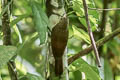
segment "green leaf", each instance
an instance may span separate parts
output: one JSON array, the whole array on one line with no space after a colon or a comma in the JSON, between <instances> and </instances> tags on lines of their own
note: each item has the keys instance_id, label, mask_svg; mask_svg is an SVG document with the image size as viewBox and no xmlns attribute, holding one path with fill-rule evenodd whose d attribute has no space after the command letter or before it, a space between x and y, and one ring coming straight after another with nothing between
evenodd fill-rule
<instances>
[{"instance_id":1,"label":"green leaf","mask_svg":"<svg viewBox=\"0 0 120 80\"><path fill-rule=\"evenodd\" d=\"M33 13L34 21L36 28L37 31L39 35L40 40L40 44L41 44L45 43L47 30L48 21L48 17L47 16L41 7L40 4L37 3L33 1L31 1L31 6Z\"/></svg>"},{"instance_id":2,"label":"green leaf","mask_svg":"<svg viewBox=\"0 0 120 80\"><path fill-rule=\"evenodd\" d=\"M37 37L38 33L36 32L31 35L29 36L31 37L27 37L25 41L21 44L20 43L16 52L18 53L16 54L20 54L22 49L23 49L26 43L30 41L34 38Z\"/></svg>"},{"instance_id":3,"label":"green leaf","mask_svg":"<svg viewBox=\"0 0 120 80\"><path fill-rule=\"evenodd\" d=\"M81 58L72 63L72 67L73 65L74 67L75 72L76 70L80 70L80 71L85 73L86 79L91 80L101 80L100 77L96 71L94 71L92 67L86 62L82 59Z\"/></svg>"},{"instance_id":4,"label":"green leaf","mask_svg":"<svg viewBox=\"0 0 120 80\"><path fill-rule=\"evenodd\" d=\"M22 43L22 39L21 34L17 26L13 26L13 28L15 32L19 38L19 43Z\"/></svg>"},{"instance_id":5,"label":"green leaf","mask_svg":"<svg viewBox=\"0 0 120 80\"><path fill-rule=\"evenodd\" d=\"M115 80L120 80L120 76L118 75L116 75L115 78Z\"/></svg>"},{"instance_id":6,"label":"green leaf","mask_svg":"<svg viewBox=\"0 0 120 80\"><path fill-rule=\"evenodd\" d=\"M99 75L99 71L97 67L93 66L90 67Z\"/></svg>"},{"instance_id":7,"label":"green leaf","mask_svg":"<svg viewBox=\"0 0 120 80\"><path fill-rule=\"evenodd\" d=\"M2 25L2 21L0 17L0 28Z\"/></svg>"},{"instance_id":8,"label":"green leaf","mask_svg":"<svg viewBox=\"0 0 120 80\"><path fill-rule=\"evenodd\" d=\"M118 48L120 44L118 44L118 42L114 39L111 40L111 41L107 43L108 48L111 49L112 53L116 54L114 55L119 55L120 53L119 48Z\"/></svg>"},{"instance_id":9,"label":"green leaf","mask_svg":"<svg viewBox=\"0 0 120 80\"><path fill-rule=\"evenodd\" d=\"M23 19L31 15L29 14L24 14L22 15L17 15L17 18L13 20L10 24L10 26L13 26Z\"/></svg>"},{"instance_id":10,"label":"green leaf","mask_svg":"<svg viewBox=\"0 0 120 80\"><path fill-rule=\"evenodd\" d=\"M97 10L89 10L88 8L89 14L90 15L94 16L92 17L95 18L98 22L99 18L99 14ZM96 8L94 0L89 0L88 7L89 8Z\"/></svg>"},{"instance_id":11,"label":"green leaf","mask_svg":"<svg viewBox=\"0 0 120 80\"><path fill-rule=\"evenodd\" d=\"M2 68L6 63L7 65L7 63L16 53L17 48L13 46L2 46L1 44L0 49L0 68Z\"/></svg>"},{"instance_id":12,"label":"green leaf","mask_svg":"<svg viewBox=\"0 0 120 80\"><path fill-rule=\"evenodd\" d=\"M74 0L72 1L73 5L72 7L78 17L78 18L83 25L87 28L85 16L83 4L82 0ZM99 16L98 12L95 10L88 10L89 16L89 20L93 31L95 31L97 29ZM89 8L95 8L95 5L93 0L87 0L87 4Z\"/></svg>"},{"instance_id":13,"label":"green leaf","mask_svg":"<svg viewBox=\"0 0 120 80\"><path fill-rule=\"evenodd\" d=\"M82 80L82 73L78 70L74 72L73 71L74 79L75 80Z\"/></svg>"},{"instance_id":14,"label":"green leaf","mask_svg":"<svg viewBox=\"0 0 120 80\"><path fill-rule=\"evenodd\" d=\"M89 36L85 31L81 29L76 27L76 26L73 25L72 27L73 29L74 35L77 39L82 40L83 40L89 44L90 44L90 40Z\"/></svg>"},{"instance_id":15,"label":"green leaf","mask_svg":"<svg viewBox=\"0 0 120 80\"><path fill-rule=\"evenodd\" d=\"M20 78L19 80L46 80L41 77L43 76L39 76L32 74L28 73L28 74Z\"/></svg>"},{"instance_id":16,"label":"green leaf","mask_svg":"<svg viewBox=\"0 0 120 80\"><path fill-rule=\"evenodd\" d=\"M29 16L30 16L30 12L29 14L17 15L17 18L13 20L10 24L11 28L13 25L13 28L15 32L19 38L19 43L22 43L22 38L20 32L18 28L15 24L16 24L23 19ZM15 25L15 26L14 27L14 25Z\"/></svg>"},{"instance_id":17,"label":"green leaf","mask_svg":"<svg viewBox=\"0 0 120 80\"><path fill-rule=\"evenodd\" d=\"M69 28L69 38L72 38L73 36L73 30L71 25Z\"/></svg>"},{"instance_id":18,"label":"green leaf","mask_svg":"<svg viewBox=\"0 0 120 80\"><path fill-rule=\"evenodd\" d=\"M113 77L112 69L110 65L109 64L108 60L104 60L104 77L105 79L103 80L114 80Z\"/></svg>"}]
</instances>

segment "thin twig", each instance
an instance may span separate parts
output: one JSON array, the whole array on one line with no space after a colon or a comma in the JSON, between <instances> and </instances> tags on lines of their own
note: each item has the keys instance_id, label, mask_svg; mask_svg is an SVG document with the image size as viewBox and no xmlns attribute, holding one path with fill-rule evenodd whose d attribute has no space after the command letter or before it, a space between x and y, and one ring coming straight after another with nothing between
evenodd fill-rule
<instances>
[{"instance_id":1,"label":"thin twig","mask_svg":"<svg viewBox=\"0 0 120 80\"><path fill-rule=\"evenodd\" d=\"M109 11L120 10L120 8L112 8L106 9L94 8L89 8L87 9L92 10L105 11Z\"/></svg>"},{"instance_id":2,"label":"thin twig","mask_svg":"<svg viewBox=\"0 0 120 80\"><path fill-rule=\"evenodd\" d=\"M85 0L83 0L83 4L85 13L86 21L88 27L88 31L91 41L91 43L93 47L96 58L98 66L100 67L101 65L99 55L95 42L92 31L88 17L88 8Z\"/></svg>"},{"instance_id":3,"label":"thin twig","mask_svg":"<svg viewBox=\"0 0 120 80\"><path fill-rule=\"evenodd\" d=\"M98 48L110 40L114 37L118 35L119 33L120 35L120 28L117 29L108 35L96 42L96 44L97 48ZM82 56L84 56L90 53L93 49L92 50L92 45L89 46L89 47L79 52L68 59L68 63L69 65L73 62L78 59Z\"/></svg>"}]
</instances>

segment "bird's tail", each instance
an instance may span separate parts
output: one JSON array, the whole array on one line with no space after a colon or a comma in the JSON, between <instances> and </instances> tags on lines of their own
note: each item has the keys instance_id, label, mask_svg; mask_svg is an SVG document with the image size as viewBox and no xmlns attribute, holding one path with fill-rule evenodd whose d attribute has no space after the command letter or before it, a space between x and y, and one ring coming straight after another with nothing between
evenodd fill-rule
<instances>
[{"instance_id":1,"label":"bird's tail","mask_svg":"<svg viewBox=\"0 0 120 80\"><path fill-rule=\"evenodd\" d=\"M63 72L63 63L62 56L61 58L55 59L55 72L56 76L60 76Z\"/></svg>"}]
</instances>

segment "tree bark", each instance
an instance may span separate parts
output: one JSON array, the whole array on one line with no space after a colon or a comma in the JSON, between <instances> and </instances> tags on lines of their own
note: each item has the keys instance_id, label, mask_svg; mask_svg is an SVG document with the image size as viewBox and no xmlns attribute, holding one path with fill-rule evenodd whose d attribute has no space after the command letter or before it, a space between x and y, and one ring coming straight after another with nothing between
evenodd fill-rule
<instances>
[{"instance_id":1,"label":"tree bark","mask_svg":"<svg viewBox=\"0 0 120 80\"><path fill-rule=\"evenodd\" d=\"M2 24L3 38L3 45L7 45L5 46L10 45L12 45L11 40L11 35L10 22L11 8L12 4L12 0L2 0L2 10L3 12L6 7L7 6L8 6L5 12L3 13L2 18ZM8 68L11 80L18 80L17 75L16 68L14 60L9 60L8 64Z\"/></svg>"}]
</instances>

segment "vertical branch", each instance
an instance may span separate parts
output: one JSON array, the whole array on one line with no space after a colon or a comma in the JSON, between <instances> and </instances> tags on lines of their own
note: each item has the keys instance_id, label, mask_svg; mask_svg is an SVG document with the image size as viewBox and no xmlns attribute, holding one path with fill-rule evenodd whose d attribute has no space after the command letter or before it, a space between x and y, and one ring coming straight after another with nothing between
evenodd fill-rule
<instances>
[{"instance_id":1,"label":"vertical branch","mask_svg":"<svg viewBox=\"0 0 120 80\"><path fill-rule=\"evenodd\" d=\"M116 11L115 14L114 18L115 16L113 26L113 30L117 29L117 28L120 24L119 22L120 18L120 13L119 15L120 11ZM119 3L120 5L120 0L116 0L117 9L118 8L120 8L120 6Z\"/></svg>"},{"instance_id":2,"label":"vertical branch","mask_svg":"<svg viewBox=\"0 0 120 80\"><path fill-rule=\"evenodd\" d=\"M7 9L4 13L2 17L2 24L3 38L3 44L6 45L11 45L11 35L10 24L9 26L10 22L10 18L9 17L10 13L8 9L10 8L7 8ZM5 8L8 4L8 1L6 0L2 0L2 12L4 8L5 10Z\"/></svg>"},{"instance_id":3,"label":"vertical branch","mask_svg":"<svg viewBox=\"0 0 120 80\"><path fill-rule=\"evenodd\" d=\"M88 17L88 8L85 0L83 0L83 4L86 18L86 22L88 27L88 31L91 41L91 45L92 43L93 48L96 58L99 68L101 65L98 52L95 42L92 31Z\"/></svg>"},{"instance_id":4,"label":"vertical branch","mask_svg":"<svg viewBox=\"0 0 120 80\"><path fill-rule=\"evenodd\" d=\"M102 15L101 19L102 17L101 22L99 26L100 30L99 34L100 33L101 34L96 35L100 37L99 38L100 40L103 36L104 38L104 33L106 25L107 19L107 11L104 10L102 14ZM107 9L108 7L109 0L103 0L103 9ZM98 50L101 56L102 50L102 45L99 49L98 47Z\"/></svg>"},{"instance_id":5,"label":"vertical branch","mask_svg":"<svg viewBox=\"0 0 120 80\"><path fill-rule=\"evenodd\" d=\"M107 11L103 11L102 16L102 20L100 26L101 30L100 34L101 33L100 37L101 39L104 35L104 32L106 24L106 19L107 21L106 14L107 16ZM103 1L104 5L103 4L104 7L102 8L107 9L108 7L108 1L110 0L103 0L104 2Z\"/></svg>"},{"instance_id":6,"label":"vertical branch","mask_svg":"<svg viewBox=\"0 0 120 80\"><path fill-rule=\"evenodd\" d=\"M12 4L8 5L12 0L2 0L2 10L3 12L6 7L7 6L8 6L5 12L3 13L2 18L2 24L3 38L3 44L7 46L8 45L12 45L11 40L11 33L10 24L10 20L11 8L10 8ZM12 80L18 80L17 75L16 69L14 61L10 60L8 63L8 68L11 79Z\"/></svg>"}]
</instances>

